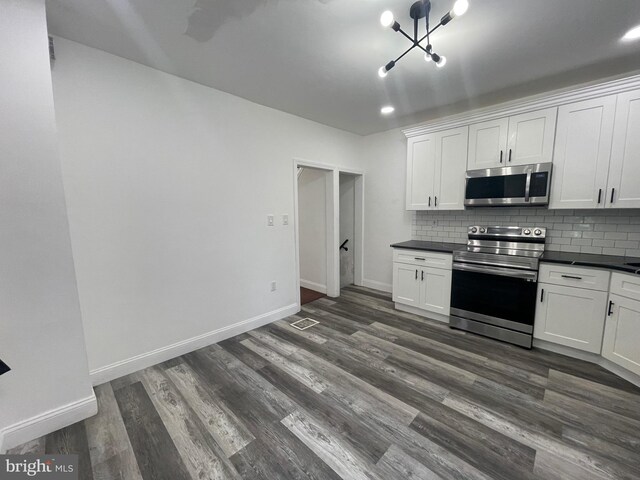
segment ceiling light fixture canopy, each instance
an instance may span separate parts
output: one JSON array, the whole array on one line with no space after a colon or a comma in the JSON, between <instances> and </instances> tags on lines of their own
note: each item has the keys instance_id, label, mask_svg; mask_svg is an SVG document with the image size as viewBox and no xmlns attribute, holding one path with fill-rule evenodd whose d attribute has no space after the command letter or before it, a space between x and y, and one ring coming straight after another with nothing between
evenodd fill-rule
<instances>
[{"instance_id":1,"label":"ceiling light fixture canopy","mask_svg":"<svg viewBox=\"0 0 640 480\"><path fill-rule=\"evenodd\" d=\"M417 47L425 53L424 57L427 62L433 60L437 67L442 68L446 63L446 57L436 54L430 42L430 35L440 27L448 24L451 20L464 14L468 9L469 5L468 0L456 0L452 10L445 14L437 25L431 28L429 19L431 8L431 0L418 0L410 8L409 13L414 22L414 35L412 37L402 30L400 24L396 21L392 12L388 11L383 12L380 18L381 26L389 27L405 36L413 45L403 53L396 59L389 62L378 70L378 75L382 78L386 77L389 71L394 67L397 62L413 49ZM420 38L418 37L419 21L425 17L426 27L426 34ZM420 45L425 39L427 46Z\"/></svg>"}]
</instances>

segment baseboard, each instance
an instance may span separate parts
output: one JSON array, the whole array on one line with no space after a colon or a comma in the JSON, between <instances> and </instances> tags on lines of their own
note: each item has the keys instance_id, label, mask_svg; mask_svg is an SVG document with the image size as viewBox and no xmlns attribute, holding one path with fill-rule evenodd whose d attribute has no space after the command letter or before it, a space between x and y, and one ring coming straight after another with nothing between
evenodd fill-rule
<instances>
[{"instance_id":1,"label":"baseboard","mask_svg":"<svg viewBox=\"0 0 640 480\"><path fill-rule=\"evenodd\" d=\"M97 400L94 392L92 391L91 395L79 400L51 410L27 419L7 427L0 432L0 454L10 449L32 440L40 437L95 415L98 411Z\"/></svg>"},{"instance_id":2,"label":"baseboard","mask_svg":"<svg viewBox=\"0 0 640 480\"><path fill-rule=\"evenodd\" d=\"M327 294L327 287L328 286L317 283L306 280L301 279L300 282L300 286L320 293Z\"/></svg>"},{"instance_id":3,"label":"baseboard","mask_svg":"<svg viewBox=\"0 0 640 480\"><path fill-rule=\"evenodd\" d=\"M554 344L554 343L534 338L533 343L534 347L582 360L599 365L607 370L637 386L640 387L640 376L634 374L597 354L586 352L562 345Z\"/></svg>"},{"instance_id":4,"label":"baseboard","mask_svg":"<svg viewBox=\"0 0 640 480\"><path fill-rule=\"evenodd\" d=\"M90 371L90 377L94 386L99 385L179 356L221 341L297 313L300 309L299 304L295 303L266 313L210 332L163 347Z\"/></svg>"},{"instance_id":5,"label":"baseboard","mask_svg":"<svg viewBox=\"0 0 640 480\"><path fill-rule=\"evenodd\" d=\"M392 285L381 282L376 281L367 279L363 279L362 285L366 287L374 289L389 293L393 292L392 291Z\"/></svg>"},{"instance_id":6,"label":"baseboard","mask_svg":"<svg viewBox=\"0 0 640 480\"><path fill-rule=\"evenodd\" d=\"M397 310L425 317L430 319L439 321L445 323L449 324L449 316L447 315L440 314L426 311L422 309L398 303L394 303L394 306Z\"/></svg>"}]
</instances>

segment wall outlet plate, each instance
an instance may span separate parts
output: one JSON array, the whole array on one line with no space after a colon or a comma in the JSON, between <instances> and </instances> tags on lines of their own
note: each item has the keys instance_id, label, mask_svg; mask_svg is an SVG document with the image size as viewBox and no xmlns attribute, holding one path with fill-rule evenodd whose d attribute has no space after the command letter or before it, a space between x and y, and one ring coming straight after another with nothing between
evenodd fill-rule
<instances>
[{"instance_id":1,"label":"wall outlet plate","mask_svg":"<svg viewBox=\"0 0 640 480\"><path fill-rule=\"evenodd\" d=\"M283 214L282 217L282 224L284 225L288 225L289 223L289 218L288 214Z\"/></svg>"},{"instance_id":2,"label":"wall outlet plate","mask_svg":"<svg viewBox=\"0 0 640 480\"><path fill-rule=\"evenodd\" d=\"M272 214L268 214L267 217L267 226L274 226L274 215Z\"/></svg>"}]
</instances>

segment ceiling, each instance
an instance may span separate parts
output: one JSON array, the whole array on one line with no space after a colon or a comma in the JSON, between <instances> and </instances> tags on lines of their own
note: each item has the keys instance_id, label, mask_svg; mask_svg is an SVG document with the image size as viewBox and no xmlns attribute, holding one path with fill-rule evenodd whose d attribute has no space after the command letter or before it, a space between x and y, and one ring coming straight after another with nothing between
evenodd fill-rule
<instances>
[{"instance_id":1,"label":"ceiling","mask_svg":"<svg viewBox=\"0 0 640 480\"><path fill-rule=\"evenodd\" d=\"M409 48L408 40L378 23L381 12L389 8L406 31L413 31L408 12L411 0L47 0L49 32L274 108L358 134L368 134L472 108L628 72L640 67L640 41L623 42L619 39L630 28L640 23L640 0L470 0L469 11L431 36L435 51L447 57L447 65L441 69L426 63L416 49L403 58L384 80L378 77L377 69ZM438 19L452 7L454 0L433 0L432 19ZM392 116L382 117L380 107L391 103L397 109Z\"/></svg>"}]
</instances>

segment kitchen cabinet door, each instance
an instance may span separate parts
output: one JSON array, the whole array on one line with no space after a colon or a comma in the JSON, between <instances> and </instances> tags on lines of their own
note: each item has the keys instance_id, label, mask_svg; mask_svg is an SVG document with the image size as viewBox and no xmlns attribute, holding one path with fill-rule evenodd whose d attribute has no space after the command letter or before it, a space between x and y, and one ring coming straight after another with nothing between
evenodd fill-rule
<instances>
[{"instance_id":1,"label":"kitchen cabinet door","mask_svg":"<svg viewBox=\"0 0 640 480\"><path fill-rule=\"evenodd\" d=\"M465 126L460 128L452 129L435 134L436 166L434 204L439 210L464 210L465 176L467 161L469 128Z\"/></svg>"},{"instance_id":2,"label":"kitchen cabinet door","mask_svg":"<svg viewBox=\"0 0 640 480\"><path fill-rule=\"evenodd\" d=\"M407 210L425 210L433 207L434 203L434 186L436 169L435 142L434 135L430 134L411 138L408 140L407 159L406 206Z\"/></svg>"},{"instance_id":3,"label":"kitchen cabinet door","mask_svg":"<svg viewBox=\"0 0 640 480\"><path fill-rule=\"evenodd\" d=\"M536 308L534 330L534 337L543 340L571 347L588 352L599 354L601 350L607 302L607 292L597 291L579 288L540 283L538 289L538 302Z\"/></svg>"},{"instance_id":4,"label":"kitchen cabinet door","mask_svg":"<svg viewBox=\"0 0 640 480\"><path fill-rule=\"evenodd\" d=\"M607 193L607 181L614 126L617 95L606 96L559 107L553 163L552 182L549 209L598 208L604 207Z\"/></svg>"},{"instance_id":5,"label":"kitchen cabinet door","mask_svg":"<svg viewBox=\"0 0 640 480\"><path fill-rule=\"evenodd\" d=\"M640 90L618 94L609 173L608 189L606 199L606 208L640 208Z\"/></svg>"},{"instance_id":6,"label":"kitchen cabinet door","mask_svg":"<svg viewBox=\"0 0 640 480\"><path fill-rule=\"evenodd\" d=\"M449 315L450 311L451 284L452 280L452 271L450 270L431 268L422 268L420 274L419 281L420 294L418 307L428 311L445 315Z\"/></svg>"},{"instance_id":7,"label":"kitchen cabinet door","mask_svg":"<svg viewBox=\"0 0 640 480\"><path fill-rule=\"evenodd\" d=\"M503 118L480 123L472 124L469 128L469 147L467 169L472 170L505 166L509 122L509 118Z\"/></svg>"},{"instance_id":8,"label":"kitchen cabinet door","mask_svg":"<svg viewBox=\"0 0 640 480\"><path fill-rule=\"evenodd\" d=\"M526 113L509 117L507 150L505 154L504 166L521 165L552 162L553 153L556 125L557 107Z\"/></svg>"},{"instance_id":9,"label":"kitchen cabinet door","mask_svg":"<svg viewBox=\"0 0 640 480\"><path fill-rule=\"evenodd\" d=\"M612 302L610 310L612 314L606 318L602 356L636 374L640 376L640 301L631 299L617 295L611 294L608 299Z\"/></svg>"},{"instance_id":10,"label":"kitchen cabinet door","mask_svg":"<svg viewBox=\"0 0 640 480\"><path fill-rule=\"evenodd\" d=\"M398 263L393 263L393 283L392 298L394 302L414 306L418 306L420 298L420 269L413 265Z\"/></svg>"}]
</instances>

